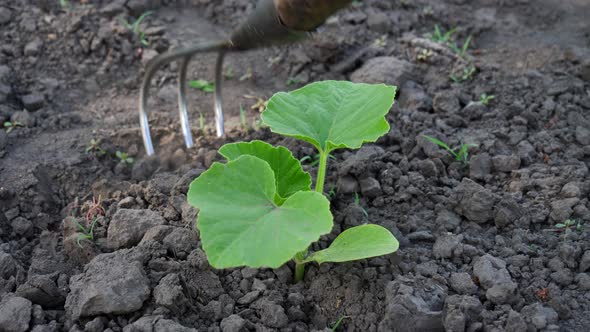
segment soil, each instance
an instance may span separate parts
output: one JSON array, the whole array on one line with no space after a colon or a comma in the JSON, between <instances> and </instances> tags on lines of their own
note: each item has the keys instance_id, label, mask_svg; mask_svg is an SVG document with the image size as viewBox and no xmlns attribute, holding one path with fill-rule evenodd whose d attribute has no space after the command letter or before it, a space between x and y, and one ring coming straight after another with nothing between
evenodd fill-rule
<instances>
[{"instance_id":1,"label":"soil","mask_svg":"<svg viewBox=\"0 0 590 332\"><path fill-rule=\"evenodd\" d=\"M0 331L329 331L339 319L339 331L587 331L590 324L590 208L590 2L583 0L474 0L360 1L329 20L312 39L298 44L229 55L223 95L229 133L216 139L212 119L212 94L191 89L189 103L196 148L185 149L178 122L175 85L177 65L166 66L153 81L150 120L158 157L145 157L137 117L138 88L146 61L174 46L226 35L253 10L255 1L185 1L181 3L142 0L72 1L63 9L57 1L3 1L0 5L0 122L13 121L23 125L0 131ZM259 139L289 147L299 159L315 153L308 144L276 136L259 125L258 100L326 78L399 85L397 100L388 117L392 130L380 140L357 151L338 151L330 161L327 182L335 224L333 232L312 246L313 251L324 247L343 229L368 222L384 226L395 234L401 245L397 254L349 263L308 266L304 282L293 284L291 264L276 270L247 268L218 270L209 267L194 226L197 212L185 202L188 184L217 159L217 149L226 142ZM454 38L460 44L472 35L467 53L460 57L447 46L424 37L437 25L444 31L457 27ZM434 136L454 147L471 143L469 163L456 162L448 153L425 140L422 135ZM205 54L194 58L188 78L212 80L215 56ZM150 44L146 47L120 21L137 17L148 9L154 12L139 25ZM79 240L81 226L94 223L94 240ZM125 164L115 157L116 150L126 152L134 161ZM240 120L240 106L247 112L245 127ZM100 140L99 148L87 150L92 139ZM495 97L484 104L479 97L484 93ZM564 222L573 222L565 233Z\"/></svg>"}]
</instances>

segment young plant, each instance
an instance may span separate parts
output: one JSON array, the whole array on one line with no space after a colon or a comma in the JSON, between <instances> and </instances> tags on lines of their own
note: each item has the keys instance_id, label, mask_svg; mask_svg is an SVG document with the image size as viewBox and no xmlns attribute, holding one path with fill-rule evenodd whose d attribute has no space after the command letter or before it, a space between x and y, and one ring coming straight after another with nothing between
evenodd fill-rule
<instances>
[{"instance_id":1,"label":"young plant","mask_svg":"<svg viewBox=\"0 0 590 332\"><path fill-rule=\"evenodd\" d=\"M132 23L128 21L121 17L120 19L121 23L137 37L142 45L145 46L149 46L149 42L147 40L145 36L145 32L141 31L140 29L140 25L143 20L147 17L151 15L154 12L148 11L144 13Z\"/></svg>"},{"instance_id":2,"label":"young plant","mask_svg":"<svg viewBox=\"0 0 590 332\"><path fill-rule=\"evenodd\" d=\"M435 27L433 33L429 33L425 34L425 37L428 38L434 42L441 43L447 43L451 41L453 35L456 31L456 27L444 33L438 25L435 25Z\"/></svg>"},{"instance_id":3,"label":"young plant","mask_svg":"<svg viewBox=\"0 0 590 332\"><path fill-rule=\"evenodd\" d=\"M204 116L202 112L199 112L199 127L201 131L204 131L205 127L205 121Z\"/></svg>"},{"instance_id":4,"label":"young plant","mask_svg":"<svg viewBox=\"0 0 590 332\"><path fill-rule=\"evenodd\" d=\"M68 11L71 7L70 2L67 0L59 0L59 2L60 6L63 11Z\"/></svg>"},{"instance_id":5,"label":"young plant","mask_svg":"<svg viewBox=\"0 0 590 332\"><path fill-rule=\"evenodd\" d=\"M342 315L337 321L336 321L330 329L333 331L337 331L337 330L342 323L344 319L351 318L351 316Z\"/></svg>"},{"instance_id":6,"label":"young plant","mask_svg":"<svg viewBox=\"0 0 590 332\"><path fill-rule=\"evenodd\" d=\"M199 79L200 80L193 80L189 81L189 86L192 88L199 89L207 93L214 92L215 84L212 82L208 82L207 80L203 80Z\"/></svg>"},{"instance_id":7,"label":"young plant","mask_svg":"<svg viewBox=\"0 0 590 332\"><path fill-rule=\"evenodd\" d=\"M457 76L454 72L449 76L452 81L456 83L460 83L471 79L476 70L475 66L471 65L470 65L462 69L461 75Z\"/></svg>"},{"instance_id":8,"label":"young plant","mask_svg":"<svg viewBox=\"0 0 590 332\"><path fill-rule=\"evenodd\" d=\"M458 149L454 149L450 148L447 144L433 137L425 135L421 135L426 139L442 148L451 154L455 160L462 163L466 166L469 162L469 151L468 151L470 147L475 147L478 145L472 144L462 144Z\"/></svg>"},{"instance_id":9,"label":"young plant","mask_svg":"<svg viewBox=\"0 0 590 332\"><path fill-rule=\"evenodd\" d=\"M459 48L457 44L453 43L447 43L449 47L455 54L461 58L465 58L464 57L469 47L471 40L472 40L472 36L470 35L463 44L462 47Z\"/></svg>"},{"instance_id":10,"label":"young plant","mask_svg":"<svg viewBox=\"0 0 590 332\"><path fill-rule=\"evenodd\" d=\"M295 281L302 281L306 263L343 262L389 254L397 250L399 245L393 235L384 227L368 224L350 228L341 233L328 248L309 254L308 247L323 235L330 233L334 223L329 202L323 193L328 157L331 151L342 148L357 149L365 142L373 142L390 130L385 117L393 103L396 88L383 85L357 84L341 81L324 81L311 84L289 93L279 92L269 100L267 108L262 115L263 122L275 133L297 138L312 144L319 152L319 164L314 192L311 188L311 177L287 148L270 145L261 141L230 143L221 147L219 153L228 160L225 164L217 162L191 183L187 198L190 204L199 209L197 226L200 232L203 248L211 265L217 269L244 266L277 268L291 260L295 262Z\"/></svg>"},{"instance_id":11,"label":"young plant","mask_svg":"<svg viewBox=\"0 0 590 332\"><path fill-rule=\"evenodd\" d=\"M94 239L94 228L98 220L98 218L93 218L89 226L85 226L80 224L75 218L72 218L73 223L76 225L81 232L82 233L77 236L76 242L79 247L83 247L82 246L80 241L87 240L93 241Z\"/></svg>"},{"instance_id":12,"label":"young plant","mask_svg":"<svg viewBox=\"0 0 590 332\"><path fill-rule=\"evenodd\" d=\"M134 159L128 156L128 153L120 151L116 151L116 156L122 164L132 164L134 161Z\"/></svg>"},{"instance_id":13,"label":"young plant","mask_svg":"<svg viewBox=\"0 0 590 332\"><path fill-rule=\"evenodd\" d=\"M101 140L99 139L91 139L89 144L86 149L86 153L91 153L97 156L102 156L106 154L106 152L101 146Z\"/></svg>"},{"instance_id":14,"label":"young plant","mask_svg":"<svg viewBox=\"0 0 590 332\"><path fill-rule=\"evenodd\" d=\"M487 106L490 102L490 101L494 99L496 97L493 95L489 95L485 93L482 93L480 96L480 103Z\"/></svg>"},{"instance_id":15,"label":"young plant","mask_svg":"<svg viewBox=\"0 0 590 332\"><path fill-rule=\"evenodd\" d=\"M19 127L23 127L25 126L21 123L17 121L7 121L3 124L7 134L11 133L14 130Z\"/></svg>"},{"instance_id":16,"label":"young plant","mask_svg":"<svg viewBox=\"0 0 590 332\"><path fill-rule=\"evenodd\" d=\"M355 206L356 206L361 209L362 212L366 219L370 218L369 217L368 213L365 208L361 206L360 201L360 199L358 193L355 192L354 201Z\"/></svg>"},{"instance_id":17,"label":"young plant","mask_svg":"<svg viewBox=\"0 0 590 332\"><path fill-rule=\"evenodd\" d=\"M554 225L554 227L555 231L562 232L563 234L563 241L565 241L566 240L568 235L573 231L578 231L582 230L583 226L579 221L574 220L570 219L566 219L563 223L558 223Z\"/></svg>"}]
</instances>

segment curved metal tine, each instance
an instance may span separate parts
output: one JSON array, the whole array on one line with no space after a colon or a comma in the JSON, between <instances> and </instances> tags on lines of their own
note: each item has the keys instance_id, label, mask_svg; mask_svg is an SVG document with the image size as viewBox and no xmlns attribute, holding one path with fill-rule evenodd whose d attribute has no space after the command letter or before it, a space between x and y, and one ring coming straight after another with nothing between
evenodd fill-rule
<instances>
[{"instance_id":1,"label":"curved metal tine","mask_svg":"<svg viewBox=\"0 0 590 332\"><path fill-rule=\"evenodd\" d=\"M187 74L187 68L189 63L191 59L191 56L187 56L182 59L181 64L179 68L178 87L179 116L180 118L182 132L185 140L186 147L190 148L194 145L193 142L190 125L188 120L186 92L187 88L187 82L186 78Z\"/></svg>"},{"instance_id":2,"label":"curved metal tine","mask_svg":"<svg viewBox=\"0 0 590 332\"><path fill-rule=\"evenodd\" d=\"M189 57L197 53L204 52L208 52L220 50L228 45L227 41L210 41L201 43L179 50L174 50L168 53L160 55L151 62L148 66L140 88L139 105L139 112L141 131L147 156L150 156L154 154L154 150L149 127L147 107L147 102L149 95L149 85L153 76L158 69L164 65L177 59L182 58Z\"/></svg>"},{"instance_id":3,"label":"curved metal tine","mask_svg":"<svg viewBox=\"0 0 590 332\"><path fill-rule=\"evenodd\" d=\"M220 50L216 61L215 74L215 91L214 102L215 116L217 136L220 137L224 135L224 123L222 99L222 83L223 77L222 72L223 66L223 62L225 54L224 50Z\"/></svg>"}]
</instances>

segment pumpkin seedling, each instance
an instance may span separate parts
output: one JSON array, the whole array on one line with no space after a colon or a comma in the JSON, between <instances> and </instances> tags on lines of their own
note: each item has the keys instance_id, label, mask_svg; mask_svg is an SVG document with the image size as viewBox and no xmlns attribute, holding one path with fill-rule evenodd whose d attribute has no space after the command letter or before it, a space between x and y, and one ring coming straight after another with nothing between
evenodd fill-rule
<instances>
[{"instance_id":1,"label":"pumpkin seedling","mask_svg":"<svg viewBox=\"0 0 590 332\"><path fill-rule=\"evenodd\" d=\"M447 144L442 141L430 136L421 135L426 139L442 148L452 155L455 160L462 163L466 166L469 162L469 151L468 151L470 147L477 147L477 144L463 144L457 149L459 150L450 148Z\"/></svg>"},{"instance_id":2,"label":"pumpkin seedling","mask_svg":"<svg viewBox=\"0 0 590 332\"><path fill-rule=\"evenodd\" d=\"M14 130L19 127L23 127L25 126L21 123L17 121L7 121L3 124L7 134L11 133Z\"/></svg>"},{"instance_id":3,"label":"pumpkin seedling","mask_svg":"<svg viewBox=\"0 0 590 332\"><path fill-rule=\"evenodd\" d=\"M211 265L216 268L228 268L241 266L277 268L291 260L295 262L295 281L302 281L305 263L344 262L388 254L397 250L400 244L385 227L367 224L350 228L341 233L328 248L308 254L308 247L323 235L330 233L334 223L329 203L323 192L329 153L340 148L359 149L364 142L373 142L390 130L385 117L394 102L395 86L360 84L341 81L325 81L313 83L289 93L279 92L272 97L262 115L263 122L275 133L297 138L312 144L319 152L319 164L314 192L311 188L311 177L286 147L276 147L261 141L230 143L221 147L219 152L228 162L224 164L217 162L191 183L187 198L190 204L199 209L197 227L200 231L203 248Z\"/></svg>"},{"instance_id":4,"label":"pumpkin seedling","mask_svg":"<svg viewBox=\"0 0 590 332\"><path fill-rule=\"evenodd\" d=\"M125 164L132 164L134 161L134 159L128 156L128 153L120 151L116 151L116 156L120 161L120 163Z\"/></svg>"}]
</instances>

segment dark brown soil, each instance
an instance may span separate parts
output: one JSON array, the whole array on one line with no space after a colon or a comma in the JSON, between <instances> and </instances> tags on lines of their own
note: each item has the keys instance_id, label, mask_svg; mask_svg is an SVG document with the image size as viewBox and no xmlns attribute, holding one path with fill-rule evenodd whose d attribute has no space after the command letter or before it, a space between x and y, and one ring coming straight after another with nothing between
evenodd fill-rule
<instances>
[{"instance_id":1,"label":"dark brown soil","mask_svg":"<svg viewBox=\"0 0 590 332\"><path fill-rule=\"evenodd\" d=\"M66 9L57 2L4 0L0 4L0 121L23 124L10 131L0 129L0 331L297 331L328 330L342 317L339 331L587 331L590 324L590 202L590 3L585 0L474 0L360 1L331 19L312 39L299 44L230 55L225 62L231 73L223 85L228 134L223 138L214 137L211 94L191 89L189 103L196 148L184 148L176 107L176 64L164 68L153 81L150 119L158 156L146 158L140 136L137 110L138 88L146 61L174 46L226 35L254 8L255 1L185 1L180 7L170 0L71 1ZM208 266L194 226L197 212L185 202L188 184L219 157L215 151L225 142L260 139L289 147L299 159L315 153L307 144L273 135L259 124L258 100L324 78L395 84L401 89L388 117L392 130L376 143L355 151L339 151L330 162L326 191L330 193L335 221L334 231L311 249L324 248L342 229L369 222L389 228L402 244L395 255L339 265L308 266L305 282L293 284L291 264L276 270L244 268L218 271ZM470 47L462 58L447 46L424 37L437 25L445 31L455 27L454 41L460 44L472 35ZM453 147L471 143L469 164L460 163L421 137L425 134L438 137ZM213 80L214 54L194 57L188 78ZM150 44L144 48L137 37L123 27L120 17L135 18L148 10L155 10L141 25ZM83 224L96 219L94 240L77 243L76 222ZM115 156L116 151L128 152L134 163L121 163ZM99 140L104 154L86 150L92 139ZM239 107L246 109L246 129L241 124ZM480 100L483 93L495 96L485 106ZM568 233L555 225L574 222ZM206 127L199 128L202 113ZM471 67L474 73L461 77Z\"/></svg>"}]
</instances>

